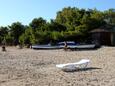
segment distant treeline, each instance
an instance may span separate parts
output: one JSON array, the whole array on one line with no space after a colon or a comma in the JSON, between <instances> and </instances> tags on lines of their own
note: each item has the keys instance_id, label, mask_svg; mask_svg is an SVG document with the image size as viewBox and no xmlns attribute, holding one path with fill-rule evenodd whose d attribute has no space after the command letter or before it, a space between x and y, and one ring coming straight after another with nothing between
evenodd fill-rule
<instances>
[{"instance_id":1,"label":"distant treeline","mask_svg":"<svg viewBox=\"0 0 115 86\"><path fill-rule=\"evenodd\" d=\"M90 31L101 26L108 24L115 25L115 9L111 9L104 11L100 11L96 9L80 9L75 7L71 8L72 7L66 7L68 8L63 8L62 10L57 12L56 19L51 19L50 23L49 21L48 23L45 19L41 18L43 17L35 18L31 21L29 25L23 25L23 24L19 22L15 22L10 25L5 27L3 26L0 27L0 43L1 45L3 41L5 41L7 45L15 45L20 44L24 45L31 44L46 44L50 42L53 44L54 44L59 41L63 41L67 40L72 41L72 40L82 42L80 41L84 41L90 39L89 34Z\"/></svg>"}]
</instances>

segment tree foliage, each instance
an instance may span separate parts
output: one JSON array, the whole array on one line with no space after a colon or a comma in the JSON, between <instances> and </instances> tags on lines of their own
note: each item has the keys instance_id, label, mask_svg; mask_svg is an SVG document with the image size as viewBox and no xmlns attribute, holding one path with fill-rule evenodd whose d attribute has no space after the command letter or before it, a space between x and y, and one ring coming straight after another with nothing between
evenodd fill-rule
<instances>
[{"instance_id":1,"label":"tree foliage","mask_svg":"<svg viewBox=\"0 0 115 86\"><path fill-rule=\"evenodd\" d=\"M86 40L90 31L94 29L107 24L114 25L115 25L115 9L111 9L104 11L100 11L96 9L81 9L74 7L68 7L64 8L60 11L58 11L55 19L51 19L51 20L52 21L48 22L44 19L41 17L35 18L31 21L29 25L24 25L19 22L15 22L10 25L11 26L4 27L0 27L0 45L2 41L5 38L8 45L17 44L15 45L20 44L26 45L29 44L46 44L50 42L54 42L54 43L58 41L71 40L77 41Z\"/></svg>"},{"instance_id":2,"label":"tree foliage","mask_svg":"<svg viewBox=\"0 0 115 86\"><path fill-rule=\"evenodd\" d=\"M19 22L14 22L14 24L13 22L11 26L9 26L10 30L10 33L13 38L15 46L16 45L19 43L19 37L23 34L24 30L25 30L24 25L23 25Z\"/></svg>"}]
</instances>

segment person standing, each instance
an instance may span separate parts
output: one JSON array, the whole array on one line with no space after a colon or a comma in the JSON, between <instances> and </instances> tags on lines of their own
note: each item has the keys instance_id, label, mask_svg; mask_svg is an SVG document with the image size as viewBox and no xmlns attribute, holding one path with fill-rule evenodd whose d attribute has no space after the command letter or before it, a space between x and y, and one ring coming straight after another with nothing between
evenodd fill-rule
<instances>
[{"instance_id":1,"label":"person standing","mask_svg":"<svg viewBox=\"0 0 115 86\"><path fill-rule=\"evenodd\" d=\"M64 50L67 51L67 42L65 40L64 45Z\"/></svg>"}]
</instances>

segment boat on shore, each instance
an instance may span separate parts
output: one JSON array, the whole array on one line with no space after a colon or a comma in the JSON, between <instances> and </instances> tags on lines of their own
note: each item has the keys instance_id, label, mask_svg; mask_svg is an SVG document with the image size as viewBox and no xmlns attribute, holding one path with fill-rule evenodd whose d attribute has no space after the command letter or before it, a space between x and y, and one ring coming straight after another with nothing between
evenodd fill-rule
<instances>
[{"instance_id":1,"label":"boat on shore","mask_svg":"<svg viewBox=\"0 0 115 86\"><path fill-rule=\"evenodd\" d=\"M96 45L94 44L84 44L76 43L73 41L68 41L66 42L67 44L67 48L70 49L92 49L96 47ZM59 42L58 45L63 48L64 48L64 42Z\"/></svg>"},{"instance_id":2,"label":"boat on shore","mask_svg":"<svg viewBox=\"0 0 115 86\"><path fill-rule=\"evenodd\" d=\"M67 42L67 49L93 49L97 46L94 44L80 44L73 42ZM32 49L64 49L65 45L64 46L64 42L60 42L56 45L52 46L51 44L41 45L32 45Z\"/></svg>"},{"instance_id":3,"label":"boat on shore","mask_svg":"<svg viewBox=\"0 0 115 86\"><path fill-rule=\"evenodd\" d=\"M83 45L77 45L76 48L79 49L88 49L95 48L95 44L85 44Z\"/></svg>"},{"instance_id":4,"label":"boat on shore","mask_svg":"<svg viewBox=\"0 0 115 86\"><path fill-rule=\"evenodd\" d=\"M63 47L57 46L53 46L50 44L46 44L48 45L32 45L32 49L61 49Z\"/></svg>"}]
</instances>

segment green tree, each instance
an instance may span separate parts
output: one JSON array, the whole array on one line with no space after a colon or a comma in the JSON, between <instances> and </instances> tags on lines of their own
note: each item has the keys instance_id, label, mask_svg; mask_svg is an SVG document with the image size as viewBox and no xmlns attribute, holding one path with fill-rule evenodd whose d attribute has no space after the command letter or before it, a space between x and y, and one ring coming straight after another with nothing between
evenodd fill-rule
<instances>
[{"instance_id":1,"label":"green tree","mask_svg":"<svg viewBox=\"0 0 115 86\"><path fill-rule=\"evenodd\" d=\"M56 20L54 20L60 24L62 24L66 26L67 30L71 30L72 31L76 29L74 28L80 24L79 20L80 22L81 14L79 13L79 9L74 7L74 8L69 7L67 8L63 8L62 11L57 12Z\"/></svg>"},{"instance_id":2,"label":"green tree","mask_svg":"<svg viewBox=\"0 0 115 86\"><path fill-rule=\"evenodd\" d=\"M24 33L19 37L19 42L23 45L34 44L35 42L35 34L34 36L33 31L31 27L27 27L29 28L26 28Z\"/></svg>"},{"instance_id":3,"label":"green tree","mask_svg":"<svg viewBox=\"0 0 115 86\"><path fill-rule=\"evenodd\" d=\"M0 27L0 36L5 37L3 36L7 35L9 30L8 27Z\"/></svg>"},{"instance_id":4,"label":"green tree","mask_svg":"<svg viewBox=\"0 0 115 86\"><path fill-rule=\"evenodd\" d=\"M93 29L97 28L106 24L106 22L104 20L104 13L100 11L99 11L96 9L87 9L89 10L74 8L76 7L70 8L72 7L66 7L68 8L63 8L62 11L57 12L57 15L55 21L60 24L64 25L67 29L66 29L65 33L69 34L67 35L65 34L67 39L68 36L68 39L72 37L70 36L75 37L77 36L77 34L82 36L86 36L87 37L86 35L88 35L88 32ZM75 34L72 32L76 32L76 36L72 36Z\"/></svg>"},{"instance_id":5,"label":"green tree","mask_svg":"<svg viewBox=\"0 0 115 86\"><path fill-rule=\"evenodd\" d=\"M42 27L46 24L46 20L41 17L37 18L34 18L30 24L29 24L31 28L32 26L32 29L35 29L42 30Z\"/></svg>"},{"instance_id":6,"label":"green tree","mask_svg":"<svg viewBox=\"0 0 115 86\"><path fill-rule=\"evenodd\" d=\"M6 44L9 45L13 45L13 40L14 38L10 35L12 34L8 33L5 38L6 40Z\"/></svg>"},{"instance_id":7,"label":"green tree","mask_svg":"<svg viewBox=\"0 0 115 86\"><path fill-rule=\"evenodd\" d=\"M112 9L112 8L104 12L104 17L107 24L115 25L115 9Z\"/></svg>"},{"instance_id":8,"label":"green tree","mask_svg":"<svg viewBox=\"0 0 115 86\"><path fill-rule=\"evenodd\" d=\"M14 39L13 38L14 41L15 46L16 45L19 44L19 37L24 33L25 29L24 25L23 25L19 22L14 22L14 24L13 22L11 26L9 26L11 35Z\"/></svg>"},{"instance_id":9,"label":"green tree","mask_svg":"<svg viewBox=\"0 0 115 86\"><path fill-rule=\"evenodd\" d=\"M6 39L6 35L7 36L9 31L8 27L0 27L0 42L1 44L5 37Z\"/></svg>"},{"instance_id":10,"label":"green tree","mask_svg":"<svg viewBox=\"0 0 115 86\"><path fill-rule=\"evenodd\" d=\"M47 31L58 31L59 32L67 30L65 29L67 28L63 25L54 21L55 20L51 20L51 21L48 26L47 29Z\"/></svg>"}]
</instances>

